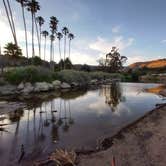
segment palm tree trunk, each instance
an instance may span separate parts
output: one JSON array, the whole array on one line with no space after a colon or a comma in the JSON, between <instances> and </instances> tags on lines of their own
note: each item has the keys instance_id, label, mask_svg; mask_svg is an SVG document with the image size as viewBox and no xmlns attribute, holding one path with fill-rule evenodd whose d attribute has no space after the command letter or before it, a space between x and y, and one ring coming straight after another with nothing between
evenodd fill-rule
<instances>
[{"instance_id":1,"label":"palm tree trunk","mask_svg":"<svg viewBox=\"0 0 166 166\"><path fill-rule=\"evenodd\" d=\"M40 45L39 36L39 32L36 20L36 15L34 13L34 20L36 28L37 38L38 42L39 54L40 59L41 58L40 55Z\"/></svg>"},{"instance_id":2,"label":"palm tree trunk","mask_svg":"<svg viewBox=\"0 0 166 166\"><path fill-rule=\"evenodd\" d=\"M12 11L10 5L9 0L7 0L7 2L8 6L11 19L11 21L13 29L15 39L15 43L18 47L17 37L16 36L15 24L14 23Z\"/></svg>"},{"instance_id":3,"label":"palm tree trunk","mask_svg":"<svg viewBox=\"0 0 166 166\"><path fill-rule=\"evenodd\" d=\"M41 59L41 25L39 28L39 34L40 32L39 39L39 55Z\"/></svg>"},{"instance_id":4,"label":"palm tree trunk","mask_svg":"<svg viewBox=\"0 0 166 166\"><path fill-rule=\"evenodd\" d=\"M24 25L25 34L26 48L26 55L28 59L28 45L27 32L26 22L25 19L24 6L22 4L22 13Z\"/></svg>"},{"instance_id":5,"label":"palm tree trunk","mask_svg":"<svg viewBox=\"0 0 166 166\"><path fill-rule=\"evenodd\" d=\"M34 47L34 16L32 12L32 56L33 58L35 54Z\"/></svg>"},{"instance_id":6,"label":"palm tree trunk","mask_svg":"<svg viewBox=\"0 0 166 166\"><path fill-rule=\"evenodd\" d=\"M70 59L70 52L71 44L71 40L69 40L69 61Z\"/></svg>"},{"instance_id":7,"label":"palm tree trunk","mask_svg":"<svg viewBox=\"0 0 166 166\"><path fill-rule=\"evenodd\" d=\"M65 34L64 45L64 70L65 68L65 64L66 52L66 36Z\"/></svg>"},{"instance_id":8,"label":"palm tree trunk","mask_svg":"<svg viewBox=\"0 0 166 166\"><path fill-rule=\"evenodd\" d=\"M3 0L3 2L5 9L6 13L9 23L13 37L15 44L17 43L16 40L13 28L10 16L9 17L9 13L5 0Z\"/></svg>"},{"instance_id":9,"label":"palm tree trunk","mask_svg":"<svg viewBox=\"0 0 166 166\"><path fill-rule=\"evenodd\" d=\"M44 59L45 61L46 51L46 38L45 36L45 40L44 49Z\"/></svg>"},{"instance_id":10,"label":"palm tree trunk","mask_svg":"<svg viewBox=\"0 0 166 166\"><path fill-rule=\"evenodd\" d=\"M62 58L61 55L61 50L60 43L60 39L59 42L59 49L60 61L60 63ZM61 64L60 69L62 69L62 63L61 62L60 66Z\"/></svg>"},{"instance_id":11,"label":"palm tree trunk","mask_svg":"<svg viewBox=\"0 0 166 166\"><path fill-rule=\"evenodd\" d=\"M50 63L52 60L52 42L51 40L50 47Z\"/></svg>"}]
</instances>

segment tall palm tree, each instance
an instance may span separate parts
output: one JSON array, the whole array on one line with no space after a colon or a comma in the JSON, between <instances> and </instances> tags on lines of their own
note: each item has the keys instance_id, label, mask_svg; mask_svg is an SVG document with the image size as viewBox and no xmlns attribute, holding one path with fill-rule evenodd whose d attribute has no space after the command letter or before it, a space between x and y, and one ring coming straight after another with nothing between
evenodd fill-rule
<instances>
[{"instance_id":1,"label":"tall palm tree","mask_svg":"<svg viewBox=\"0 0 166 166\"><path fill-rule=\"evenodd\" d=\"M51 40L50 47L50 62L54 61L53 60L53 51L54 53L53 47L53 43L55 39L55 36L51 34L50 37L50 42Z\"/></svg>"},{"instance_id":2,"label":"tall palm tree","mask_svg":"<svg viewBox=\"0 0 166 166\"><path fill-rule=\"evenodd\" d=\"M51 37L50 35L51 44L50 49L51 47L50 52L50 60L53 61L54 61L53 47L53 43L55 39L55 35L57 31L57 26L59 21L58 20L56 17L52 16L51 18L50 16L50 25Z\"/></svg>"},{"instance_id":3,"label":"tall palm tree","mask_svg":"<svg viewBox=\"0 0 166 166\"><path fill-rule=\"evenodd\" d=\"M41 32L41 28L45 21L43 17L39 16L36 18L36 22L38 23L39 27L39 55L41 59L41 37L42 33Z\"/></svg>"},{"instance_id":4,"label":"tall palm tree","mask_svg":"<svg viewBox=\"0 0 166 166\"><path fill-rule=\"evenodd\" d=\"M59 43L59 50L60 60L60 62L62 58L61 55L61 49L60 42L63 37L62 33L58 32L57 35L57 36ZM62 66L59 67L62 69ZM61 64L62 64L62 63L61 62Z\"/></svg>"},{"instance_id":5,"label":"tall palm tree","mask_svg":"<svg viewBox=\"0 0 166 166\"><path fill-rule=\"evenodd\" d=\"M22 10L22 14L24 26L25 34L26 50L26 55L28 59L28 45L27 32L27 28L25 18L25 13L24 8L26 7L28 0L15 0L19 3L20 3Z\"/></svg>"},{"instance_id":6,"label":"tall palm tree","mask_svg":"<svg viewBox=\"0 0 166 166\"><path fill-rule=\"evenodd\" d=\"M44 59L45 61L46 51L46 38L47 38L49 34L48 31L44 30L46 31L42 31L42 34L45 40L44 43Z\"/></svg>"},{"instance_id":7,"label":"tall palm tree","mask_svg":"<svg viewBox=\"0 0 166 166\"><path fill-rule=\"evenodd\" d=\"M27 5L27 10L31 12L32 24L32 57L36 56L35 55L34 44L34 28L35 18L35 14L39 9L40 11L40 7L39 2L36 1L36 0L32 0L28 2Z\"/></svg>"},{"instance_id":8,"label":"tall palm tree","mask_svg":"<svg viewBox=\"0 0 166 166\"><path fill-rule=\"evenodd\" d=\"M65 70L65 65L66 51L66 37L69 32L68 28L67 27L63 27L62 32L64 35L64 68Z\"/></svg>"},{"instance_id":9,"label":"tall palm tree","mask_svg":"<svg viewBox=\"0 0 166 166\"><path fill-rule=\"evenodd\" d=\"M70 59L70 53L71 51L70 52L71 48L71 40L73 40L75 36L73 35L75 34L70 33L68 34L69 42L69 61Z\"/></svg>"},{"instance_id":10,"label":"tall palm tree","mask_svg":"<svg viewBox=\"0 0 166 166\"><path fill-rule=\"evenodd\" d=\"M10 0L3 0L3 2L5 9L8 20L10 27L13 37L15 45L17 45L18 46L16 34L15 26L12 12L11 7L9 1Z\"/></svg>"}]
</instances>

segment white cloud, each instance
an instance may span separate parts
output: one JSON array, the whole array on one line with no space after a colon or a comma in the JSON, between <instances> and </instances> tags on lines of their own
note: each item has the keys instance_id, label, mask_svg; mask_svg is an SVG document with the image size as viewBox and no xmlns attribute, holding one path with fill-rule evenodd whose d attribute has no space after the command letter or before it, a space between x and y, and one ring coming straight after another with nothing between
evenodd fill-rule
<instances>
[{"instance_id":1,"label":"white cloud","mask_svg":"<svg viewBox=\"0 0 166 166\"><path fill-rule=\"evenodd\" d=\"M115 46L121 50L122 50L132 45L134 41L134 38L130 38L124 39L124 37L122 36L117 36L111 41L109 41L103 38L99 37L98 36L97 41L94 41L96 42L90 44L89 46L90 48L98 51L102 53L108 53L111 49L114 45Z\"/></svg>"},{"instance_id":2,"label":"white cloud","mask_svg":"<svg viewBox=\"0 0 166 166\"><path fill-rule=\"evenodd\" d=\"M165 42L166 44L166 39L165 39L160 42L164 44Z\"/></svg>"},{"instance_id":3,"label":"white cloud","mask_svg":"<svg viewBox=\"0 0 166 166\"><path fill-rule=\"evenodd\" d=\"M112 29L112 33L118 33L120 30L120 26L114 26Z\"/></svg>"}]
</instances>

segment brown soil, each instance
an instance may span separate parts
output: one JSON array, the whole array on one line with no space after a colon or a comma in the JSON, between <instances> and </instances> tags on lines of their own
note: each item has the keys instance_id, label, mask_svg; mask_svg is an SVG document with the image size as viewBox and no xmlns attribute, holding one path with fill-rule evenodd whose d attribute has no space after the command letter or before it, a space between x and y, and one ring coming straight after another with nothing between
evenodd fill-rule
<instances>
[{"instance_id":1,"label":"brown soil","mask_svg":"<svg viewBox=\"0 0 166 166\"><path fill-rule=\"evenodd\" d=\"M87 155L80 155L79 157L80 159L79 166L111 166L111 162L113 157L115 157L116 166L165 166L166 164L166 156L165 158L166 150L166 106L154 110L146 116L137 122L123 130L119 133L119 137L117 136L113 138L112 142L113 142L112 146L108 149L107 150L94 153Z\"/></svg>"}]
</instances>

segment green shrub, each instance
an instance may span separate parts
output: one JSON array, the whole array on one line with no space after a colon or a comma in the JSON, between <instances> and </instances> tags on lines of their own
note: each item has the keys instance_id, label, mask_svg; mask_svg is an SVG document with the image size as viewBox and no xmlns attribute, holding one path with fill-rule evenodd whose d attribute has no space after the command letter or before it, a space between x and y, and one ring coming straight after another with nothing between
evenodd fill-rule
<instances>
[{"instance_id":1,"label":"green shrub","mask_svg":"<svg viewBox=\"0 0 166 166\"><path fill-rule=\"evenodd\" d=\"M30 62L34 65L41 65L42 63L42 61L40 57L36 56L35 56L31 58L30 57Z\"/></svg>"},{"instance_id":2,"label":"green shrub","mask_svg":"<svg viewBox=\"0 0 166 166\"><path fill-rule=\"evenodd\" d=\"M90 78L93 79L101 80L105 79L109 79L122 78L122 75L118 73L108 73L99 71L97 72L89 72Z\"/></svg>"},{"instance_id":3,"label":"green shrub","mask_svg":"<svg viewBox=\"0 0 166 166\"><path fill-rule=\"evenodd\" d=\"M75 82L79 83L86 84L91 80L95 79L100 80L107 79L118 78L122 78L122 75L120 74L113 74L102 72L88 72L72 70L65 70L58 72L54 75L54 79L60 80L61 81L66 82L70 84L70 83Z\"/></svg>"},{"instance_id":4,"label":"green shrub","mask_svg":"<svg viewBox=\"0 0 166 166\"><path fill-rule=\"evenodd\" d=\"M54 77L54 78L59 80L63 82L71 83L73 82L85 84L89 82L90 81L90 77L88 73L86 72L81 71L69 70L63 70L59 72L57 72L57 73Z\"/></svg>"},{"instance_id":5,"label":"green shrub","mask_svg":"<svg viewBox=\"0 0 166 166\"><path fill-rule=\"evenodd\" d=\"M13 84L19 84L21 82L32 82L30 83L39 82L45 81L47 82L51 82L53 79L53 73L49 70L45 68L32 66L27 66L29 67L19 67L5 73L5 79L9 82Z\"/></svg>"}]
</instances>

